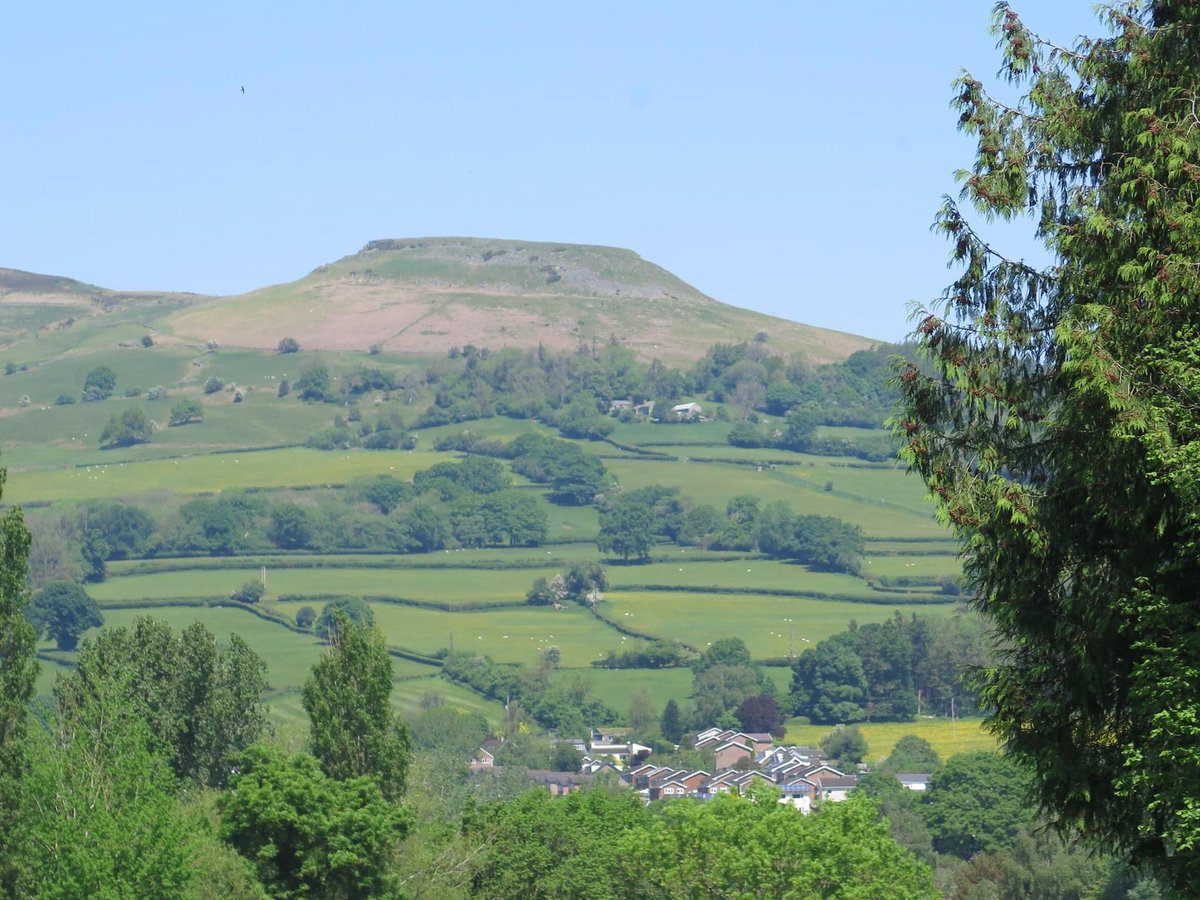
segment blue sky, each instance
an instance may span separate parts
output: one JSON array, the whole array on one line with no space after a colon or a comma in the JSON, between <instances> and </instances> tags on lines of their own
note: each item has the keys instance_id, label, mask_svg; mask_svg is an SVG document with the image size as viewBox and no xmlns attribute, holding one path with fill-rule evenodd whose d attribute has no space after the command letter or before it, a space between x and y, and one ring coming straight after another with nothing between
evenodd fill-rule
<instances>
[{"instance_id":1,"label":"blue sky","mask_svg":"<svg viewBox=\"0 0 1200 900\"><path fill-rule=\"evenodd\" d=\"M921 3L610 3L589 5L507 2L414 5L397 3L6 3L0 10L0 266L64 275L112 288L234 293L296 278L377 238L461 235L615 245L635 250L718 299L795 320L890 340L907 334L906 302L934 298L948 280L946 245L928 230L943 193L957 193L951 172L970 161L971 145L955 131L949 84L961 67L990 82L998 66L987 1L931 0ZM1100 30L1088 2L1037 0L1015 6L1033 28L1062 42Z\"/></svg>"}]
</instances>

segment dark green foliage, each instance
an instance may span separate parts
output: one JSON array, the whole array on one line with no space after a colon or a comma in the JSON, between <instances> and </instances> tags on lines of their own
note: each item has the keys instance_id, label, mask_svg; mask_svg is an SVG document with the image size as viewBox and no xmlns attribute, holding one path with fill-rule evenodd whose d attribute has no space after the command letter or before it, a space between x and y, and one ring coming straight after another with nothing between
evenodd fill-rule
<instances>
[{"instance_id":1,"label":"dark green foliage","mask_svg":"<svg viewBox=\"0 0 1200 900\"><path fill-rule=\"evenodd\" d=\"M35 594L27 609L27 615L39 634L44 634L53 639L60 650L70 650L75 648L81 635L88 629L101 627L103 618L98 604L79 585L64 581L55 581L47 584Z\"/></svg>"},{"instance_id":2,"label":"dark green foliage","mask_svg":"<svg viewBox=\"0 0 1200 900\"><path fill-rule=\"evenodd\" d=\"M261 700L266 687L266 665L236 634L223 646L198 622L176 635L164 622L140 617L132 628L111 628L82 643L76 669L61 677L54 689L61 716L72 718L70 728L102 730L112 703L145 722L151 751L163 754L178 778L205 785L224 786L232 755L260 738L266 730L266 709Z\"/></svg>"},{"instance_id":3,"label":"dark green foliage","mask_svg":"<svg viewBox=\"0 0 1200 900\"><path fill-rule=\"evenodd\" d=\"M152 335L143 335L140 340L141 346L144 348L149 348L154 345L154 341Z\"/></svg>"},{"instance_id":4,"label":"dark green foliage","mask_svg":"<svg viewBox=\"0 0 1200 900\"><path fill-rule=\"evenodd\" d=\"M719 639L709 644L692 665L693 672L698 675L717 665L733 666L751 666L751 659L749 651L742 639L734 637Z\"/></svg>"},{"instance_id":5,"label":"dark green foliage","mask_svg":"<svg viewBox=\"0 0 1200 900\"><path fill-rule=\"evenodd\" d=\"M536 498L525 492L513 490L506 490L498 493L461 496L452 503L449 510L451 529L456 539L465 546L537 546L545 540L548 530L548 517L545 511L537 502Z\"/></svg>"},{"instance_id":6,"label":"dark green foliage","mask_svg":"<svg viewBox=\"0 0 1200 900\"><path fill-rule=\"evenodd\" d=\"M946 620L914 616L906 620L898 614L888 621L853 627L847 632L835 635L803 653L793 664L792 711L821 724L862 721L911 721L921 710L934 710L946 715L973 711L976 697L965 683L969 668L986 662L981 622L972 617L956 617Z\"/></svg>"},{"instance_id":7,"label":"dark green foliage","mask_svg":"<svg viewBox=\"0 0 1200 900\"><path fill-rule=\"evenodd\" d=\"M1014 763L993 752L980 751L952 756L931 778L922 808L927 823L932 834L934 849L966 859L980 852L990 853L1011 849L1020 833L1034 821L1036 811L1029 803L1029 774Z\"/></svg>"},{"instance_id":8,"label":"dark green foliage","mask_svg":"<svg viewBox=\"0 0 1200 900\"><path fill-rule=\"evenodd\" d=\"M895 745L885 764L890 771L900 773L932 773L938 770L942 764L941 758L925 738L914 735L904 735Z\"/></svg>"},{"instance_id":9,"label":"dark green foliage","mask_svg":"<svg viewBox=\"0 0 1200 900\"><path fill-rule=\"evenodd\" d=\"M74 404L76 402L74 397L64 393L57 396L54 402L55 406L62 406Z\"/></svg>"},{"instance_id":10,"label":"dark green foliage","mask_svg":"<svg viewBox=\"0 0 1200 900\"><path fill-rule=\"evenodd\" d=\"M283 549L302 549L310 546L314 531L312 519L308 509L293 503L278 503L272 510L268 536L275 545Z\"/></svg>"},{"instance_id":11,"label":"dark green foliage","mask_svg":"<svg viewBox=\"0 0 1200 900\"><path fill-rule=\"evenodd\" d=\"M203 390L205 394L213 394L218 392L224 388L225 384L224 380L216 376L210 376L203 382Z\"/></svg>"},{"instance_id":12,"label":"dark green foliage","mask_svg":"<svg viewBox=\"0 0 1200 900\"><path fill-rule=\"evenodd\" d=\"M545 577L540 577L536 579L526 595L526 602L532 605L550 605L556 600Z\"/></svg>"},{"instance_id":13,"label":"dark green foliage","mask_svg":"<svg viewBox=\"0 0 1200 900\"><path fill-rule=\"evenodd\" d=\"M315 610L310 606L304 606L297 610L295 618L296 623L300 628L311 629L316 620L317 615Z\"/></svg>"},{"instance_id":14,"label":"dark green foliage","mask_svg":"<svg viewBox=\"0 0 1200 900\"><path fill-rule=\"evenodd\" d=\"M391 709L393 666L381 633L373 626L354 623L344 612L338 610L326 653L311 669L302 690L302 701L310 720L310 746L323 771L332 778L344 780L366 775L375 780L385 798L394 801L404 794L411 757L407 731L403 722Z\"/></svg>"},{"instance_id":15,"label":"dark green foliage","mask_svg":"<svg viewBox=\"0 0 1200 900\"><path fill-rule=\"evenodd\" d=\"M678 744L681 740L684 733L683 720L677 702L673 698L666 701L660 721L660 730L664 738L673 744Z\"/></svg>"},{"instance_id":16,"label":"dark green foliage","mask_svg":"<svg viewBox=\"0 0 1200 900\"><path fill-rule=\"evenodd\" d=\"M254 520L263 510L263 502L252 495L229 494L214 498L197 498L182 505L179 512L183 525L180 536L180 542L185 548L202 550L217 555L228 555L234 553L244 542Z\"/></svg>"},{"instance_id":17,"label":"dark green foliage","mask_svg":"<svg viewBox=\"0 0 1200 900\"><path fill-rule=\"evenodd\" d=\"M21 776L27 761L26 733L28 706L33 694L38 665L35 657L36 633L26 618L24 607L28 600L26 588L27 563L30 546L30 535L19 507L6 509L0 520L0 894L15 894L15 858L21 835L18 811L21 794ZM0 467L0 499L7 477L7 470Z\"/></svg>"},{"instance_id":18,"label":"dark green foliage","mask_svg":"<svg viewBox=\"0 0 1200 900\"><path fill-rule=\"evenodd\" d=\"M844 726L840 725L821 739L820 745L825 754L844 770L850 771L865 758L868 751L868 745L865 737L856 726Z\"/></svg>"},{"instance_id":19,"label":"dark green foliage","mask_svg":"<svg viewBox=\"0 0 1200 900\"><path fill-rule=\"evenodd\" d=\"M353 624L361 627L374 626L374 614L368 605L359 597L346 596L333 599L325 604L316 622L316 631L319 636L328 641L333 639L337 633L337 616L342 613Z\"/></svg>"},{"instance_id":20,"label":"dark green foliage","mask_svg":"<svg viewBox=\"0 0 1200 900\"><path fill-rule=\"evenodd\" d=\"M645 643L623 651L611 651L602 658L592 661L591 665L596 668L619 669L657 669L682 666L687 664L689 655L682 647L663 641L658 640Z\"/></svg>"},{"instance_id":21,"label":"dark green foliage","mask_svg":"<svg viewBox=\"0 0 1200 900\"><path fill-rule=\"evenodd\" d=\"M152 426L147 414L139 409L131 408L112 416L102 432L99 441L101 447L106 449L129 446L150 441Z\"/></svg>"},{"instance_id":22,"label":"dark green foliage","mask_svg":"<svg viewBox=\"0 0 1200 900\"><path fill-rule=\"evenodd\" d=\"M81 399L85 402L92 402L109 398L115 389L116 383L116 375L109 366L99 366L89 371L85 378Z\"/></svg>"},{"instance_id":23,"label":"dark green foliage","mask_svg":"<svg viewBox=\"0 0 1200 900\"><path fill-rule=\"evenodd\" d=\"M1197 442L1200 431L1197 335L1200 243L1197 132L1190 101L1200 70L1200 20L1195 3L1162 1L1120 5L1103 13L1111 34L1063 48L1040 38L1003 4L993 13L1008 95L1002 103L967 73L954 83L954 106L962 129L979 143L963 174L963 197L985 220L1026 218L1050 256L1044 269L1015 261L981 238L957 203L947 198L934 226L948 239L960 275L933 309L916 311L917 337L934 372L903 366L897 377L905 399L893 423L909 464L921 475L962 544L968 585L1006 649L980 680L1003 746L1032 768L1038 803L1065 825L1154 867L1181 892L1200 885L1200 749L1200 633L1195 609Z\"/></svg>"},{"instance_id":24,"label":"dark green foliage","mask_svg":"<svg viewBox=\"0 0 1200 900\"><path fill-rule=\"evenodd\" d=\"M148 552L153 545L156 536L157 526L153 517L142 508L116 502L97 501L87 504L81 512L80 523L85 537L97 544L97 549L103 551L104 560L117 560L138 557Z\"/></svg>"},{"instance_id":25,"label":"dark green foliage","mask_svg":"<svg viewBox=\"0 0 1200 900\"><path fill-rule=\"evenodd\" d=\"M564 577L564 585L567 593L567 597L581 603L585 603L590 593L606 590L608 586L607 576L601 563L594 561L574 563L570 566Z\"/></svg>"},{"instance_id":26,"label":"dark green foliage","mask_svg":"<svg viewBox=\"0 0 1200 900\"><path fill-rule=\"evenodd\" d=\"M231 593L230 599L238 602L249 603L256 603L261 600L265 593L265 588L260 580L251 580L243 583L236 591Z\"/></svg>"},{"instance_id":27,"label":"dark green foliage","mask_svg":"<svg viewBox=\"0 0 1200 900\"><path fill-rule=\"evenodd\" d=\"M372 503L385 515L389 514L412 494L410 486L391 475L383 474L369 479L361 488L361 494L363 498Z\"/></svg>"},{"instance_id":28,"label":"dark green foliage","mask_svg":"<svg viewBox=\"0 0 1200 900\"><path fill-rule=\"evenodd\" d=\"M256 746L239 755L232 789L220 799L222 837L254 864L259 878L273 897L315 896L345 899L386 895L389 885L388 873L397 843L410 828L411 813L384 798L376 781L365 776L341 781L327 776L313 757L302 754L287 756L278 750Z\"/></svg>"},{"instance_id":29,"label":"dark green foliage","mask_svg":"<svg viewBox=\"0 0 1200 900\"><path fill-rule=\"evenodd\" d=\"M171 408L169 420L169 426L178 426L195 423L202 422L204 417L203 406L197 401L193 399L183 399Z\"/></svg>"},{"instance_id":30,"label":"dark green foliage","mask_svg":"<svg viewBox=\"0 0 1200 900\"><path fill-rule=\"evenodd\" d=\"M284 354L296 353L301 349L298 341L291 337L285 337L279 341L277 348L277 352Z\"/></svg>"},{"instance_id":31,"label":"dark green foliage","mask_svg":"<svg viewBox=\"0 0 1200 900\"><path fill-rule=\"evenodd\" d=\"M286 377L282 377L279 382L277 390L277 397L282 398L287 396L290 392L290 385L288 380Z\"/></svg>"},{"instance_id":32,"label":"dark green foliage","mask_svg":"<svg viewBox=\"0 0 1200 900\"><path fill-rule=\"evenodd\" d=\"M295 381L293 387L302 400L321 401L332 398L331 393L332 382L328 369L321 363L308 366Z\"/></svg>"},{"instance_id":33,"label":"dark green foliage","mask_svg":"<svg viewBox=\"0 0 1200 900\"><path fill-rule=\"evenodd\" d=\"M793 665L792 691L793 713L807 717L817 723L861 722L866 716L867 682L861 658L858 654L854 637L848 633L835 635L803 653Z\"/></svg>"},{"instance_id":34,"label":"dark green foliage","mask_svg":"<svg viewBox=\"0 0 1200 900\"><path fill-rule=\"evenodd\" d=\"M653 507L644 502L642 498L628 494L618 495L609 507L601 512L597 546L603 552L612 552L627 560L632 557L638 560L648 560L658 526L653 515Z\"/></svg>"}]
</instances>

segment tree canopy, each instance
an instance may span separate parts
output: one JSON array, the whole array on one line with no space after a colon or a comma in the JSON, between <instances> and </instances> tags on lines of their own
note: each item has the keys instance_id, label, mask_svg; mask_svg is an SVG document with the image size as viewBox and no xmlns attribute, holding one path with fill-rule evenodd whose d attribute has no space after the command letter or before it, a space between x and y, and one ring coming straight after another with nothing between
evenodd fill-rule
<instances>
[{"instance_id":1,"label":"tree canopy","mask_svg":"<svg viewBox=\"0 0 1200 900\"><path fill-rule=\"evenodd\" d=\"M343 611L337 611L327 653L313 666L302 690L302 702L309 716L311 749L326 774L339 779L367 776L374 777L386 799L395 800L404 793L410 754L408 734L403 722L390 708L393 667L381 634L373 625L355 625Z\"/></svg>"},{"instance_id":2,"label":"tree canopy","mask_svg":"<svg viewBox=\"0 0 1200 900\"><path fill-rule=\"evenodd\" d=\"M1033 32L1004 2L996 6L993 28L1002 49L1002 74L1021 96L1001 102L969 73L956 80L954 101L962 130L978 142L974 161L960 173L961 201L985 219L1027 220L1051 258L1042 268L1005 256L981 234L961 204L947 197L936 222L962 272L936 305L916 311L917 338L932 367L901 366L902 409L893 421L908 462L922 477L962 543L969 583L1006 648L981 679L993 726L1013 754L1033 769L1038 799L1059 823L1157 866L1178 887L1200 884L1200 752L1200 629L1195 612L1200 430L1200 218L1200 135L1194 102L1200 70L1200 7L1190 2L1147 0L1102 9L1109 36L1062 47Z\"/></svg>"},{"instance_id":3,"label":"tree canopy","mask_svg":"<svg viewBox=\"0 0 1200 900\"><path fill-rule=\"evenodd\" d=\"M77 584L65 581L55 581L47 584L38 591L29 607L29 618L40 633L44 633L55 640L57 647L62 650L71 650L76 647L79 637L88 629L103 625L103 618L98 604Z\"/></svg>"}]
</instances>

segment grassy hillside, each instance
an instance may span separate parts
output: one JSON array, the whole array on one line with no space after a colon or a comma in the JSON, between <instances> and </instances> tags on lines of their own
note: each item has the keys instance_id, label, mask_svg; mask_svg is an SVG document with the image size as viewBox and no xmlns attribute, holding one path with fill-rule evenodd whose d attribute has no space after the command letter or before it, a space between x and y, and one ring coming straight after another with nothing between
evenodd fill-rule
<instances>
[{"instance_id":1,"label":"grassy hillside","mask_svg":"<svg viewBox=\"0 0 1200 900\"><path fill-rule=\"evenodd\" d=\"M693 360L716 341L748 340L765 330L776 348L818 362L840 359L871 344L863 338L798 324L720 303L631 251L616 248L471 238L424 238L374 241L358 253L317 269L303 279L237 296L206 301L169 317L163 327L180 339L194 342L215 339L227 344L271 349L285 336L295 337L304 347L360 351L375 343L391 353L442 353L451 345L571 348L616 337L646 361L657 356L670 364Z\"/></svg>"}]
</instances>

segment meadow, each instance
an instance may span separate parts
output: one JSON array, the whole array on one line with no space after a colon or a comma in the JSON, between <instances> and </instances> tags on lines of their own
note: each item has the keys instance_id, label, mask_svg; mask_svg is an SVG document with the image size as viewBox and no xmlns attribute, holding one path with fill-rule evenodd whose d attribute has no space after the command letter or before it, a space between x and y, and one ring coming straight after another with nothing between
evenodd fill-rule
<instances>
[{"instance_id":1,"label":"meadow","mask_svg":"<svg viewBox=\"0 0 1200 900\"><path fill-rule=\"evenodd\" d=\"M220 602L240 585L267 573L263 611L292 623L297 610L343 594L368 598L389 646L426 655L449 649L487 654L499 661L537 665L550 645L562 653L557 679L584 679L605 702L624 713L634 690L644 689L658 708L671 698L686 703L692 675L686 668L645 671L592 669L591 661L654 638L702 648L721 637L740 636L756 659L784 659L847 627L904 614L949 615L956 599L939 593L939 584L960 574L953 542L931 515L920 484L895 464L728 445L729 421L670 426L616 422L609 441L578 441L583 450L599 456L624 491L656 483L676 488L689 505L710 504L721 510L737 495L788 503L796 512L839 517L860 526L867 540L862 577L824 572L756 556L659 545L644 565L604 559L595 546L599 515L593 506L557 506L544 499L545 488L514 475L514 484L537 495L549 518L548 544L532 548L461 549L427 554L279 553L213 558L113 561L106 581L87 587L104 609L107 627L129 624L137 615L155 614L180 627L198 619L220 636L237 631L268 661L273 716L285 728L302 721L297 691L322 646L317 638ZM432 449L438 439L466 432L503 441L531 432L552 436L558 432L534 420L497 417L419 430L414 451L318 451L299 444L346 412L341 406L277 396L280 381L320 362L336 381L357 366L381 367L397 374L434 363L387 354L306 351L288 355L183 343L164 331L145 349L140 315L126 310L93 330L51 330L10 354L28 369L0 379L0 442L10 474L3 500L35 507L48 518L84 500L112 499L153 508L173 508L187 497L246 489L314 506L358 478L386 473L407 481L415 472L461 456ZM573 603L560 610L522 604L533 580L563 572L572 562L603 561L610 584L595 615ZM396 658L397 706L414 711L431 690L463 709L477 709L496 723L502 708L438 677L434 667ZM135 406L161 425L146 445L101 451L97 436L111 416ZM410 422L429 402L433 389L419 386L413 398L370 392L359 399L364 421L389 411ZM109 364L119 376L115 395L101 402L53 405L59 393L77 397L88 370ZM182 398L198 399L205 409L203 423L167 428L170 408ZM56 670L73 658L45 646L39 693L47 694ZM166 398L122 397L125 389L165 386ZM766 672L786 691L791 671L772 666ZM227 387L208 395L201 387L208 377L222 378ZM822 436L854 438L857 429L822 429ZM245 390L244 401L233 403L232 385ZM215 605L171 605L181 599Z\"/></svg>"}]
</instances>

